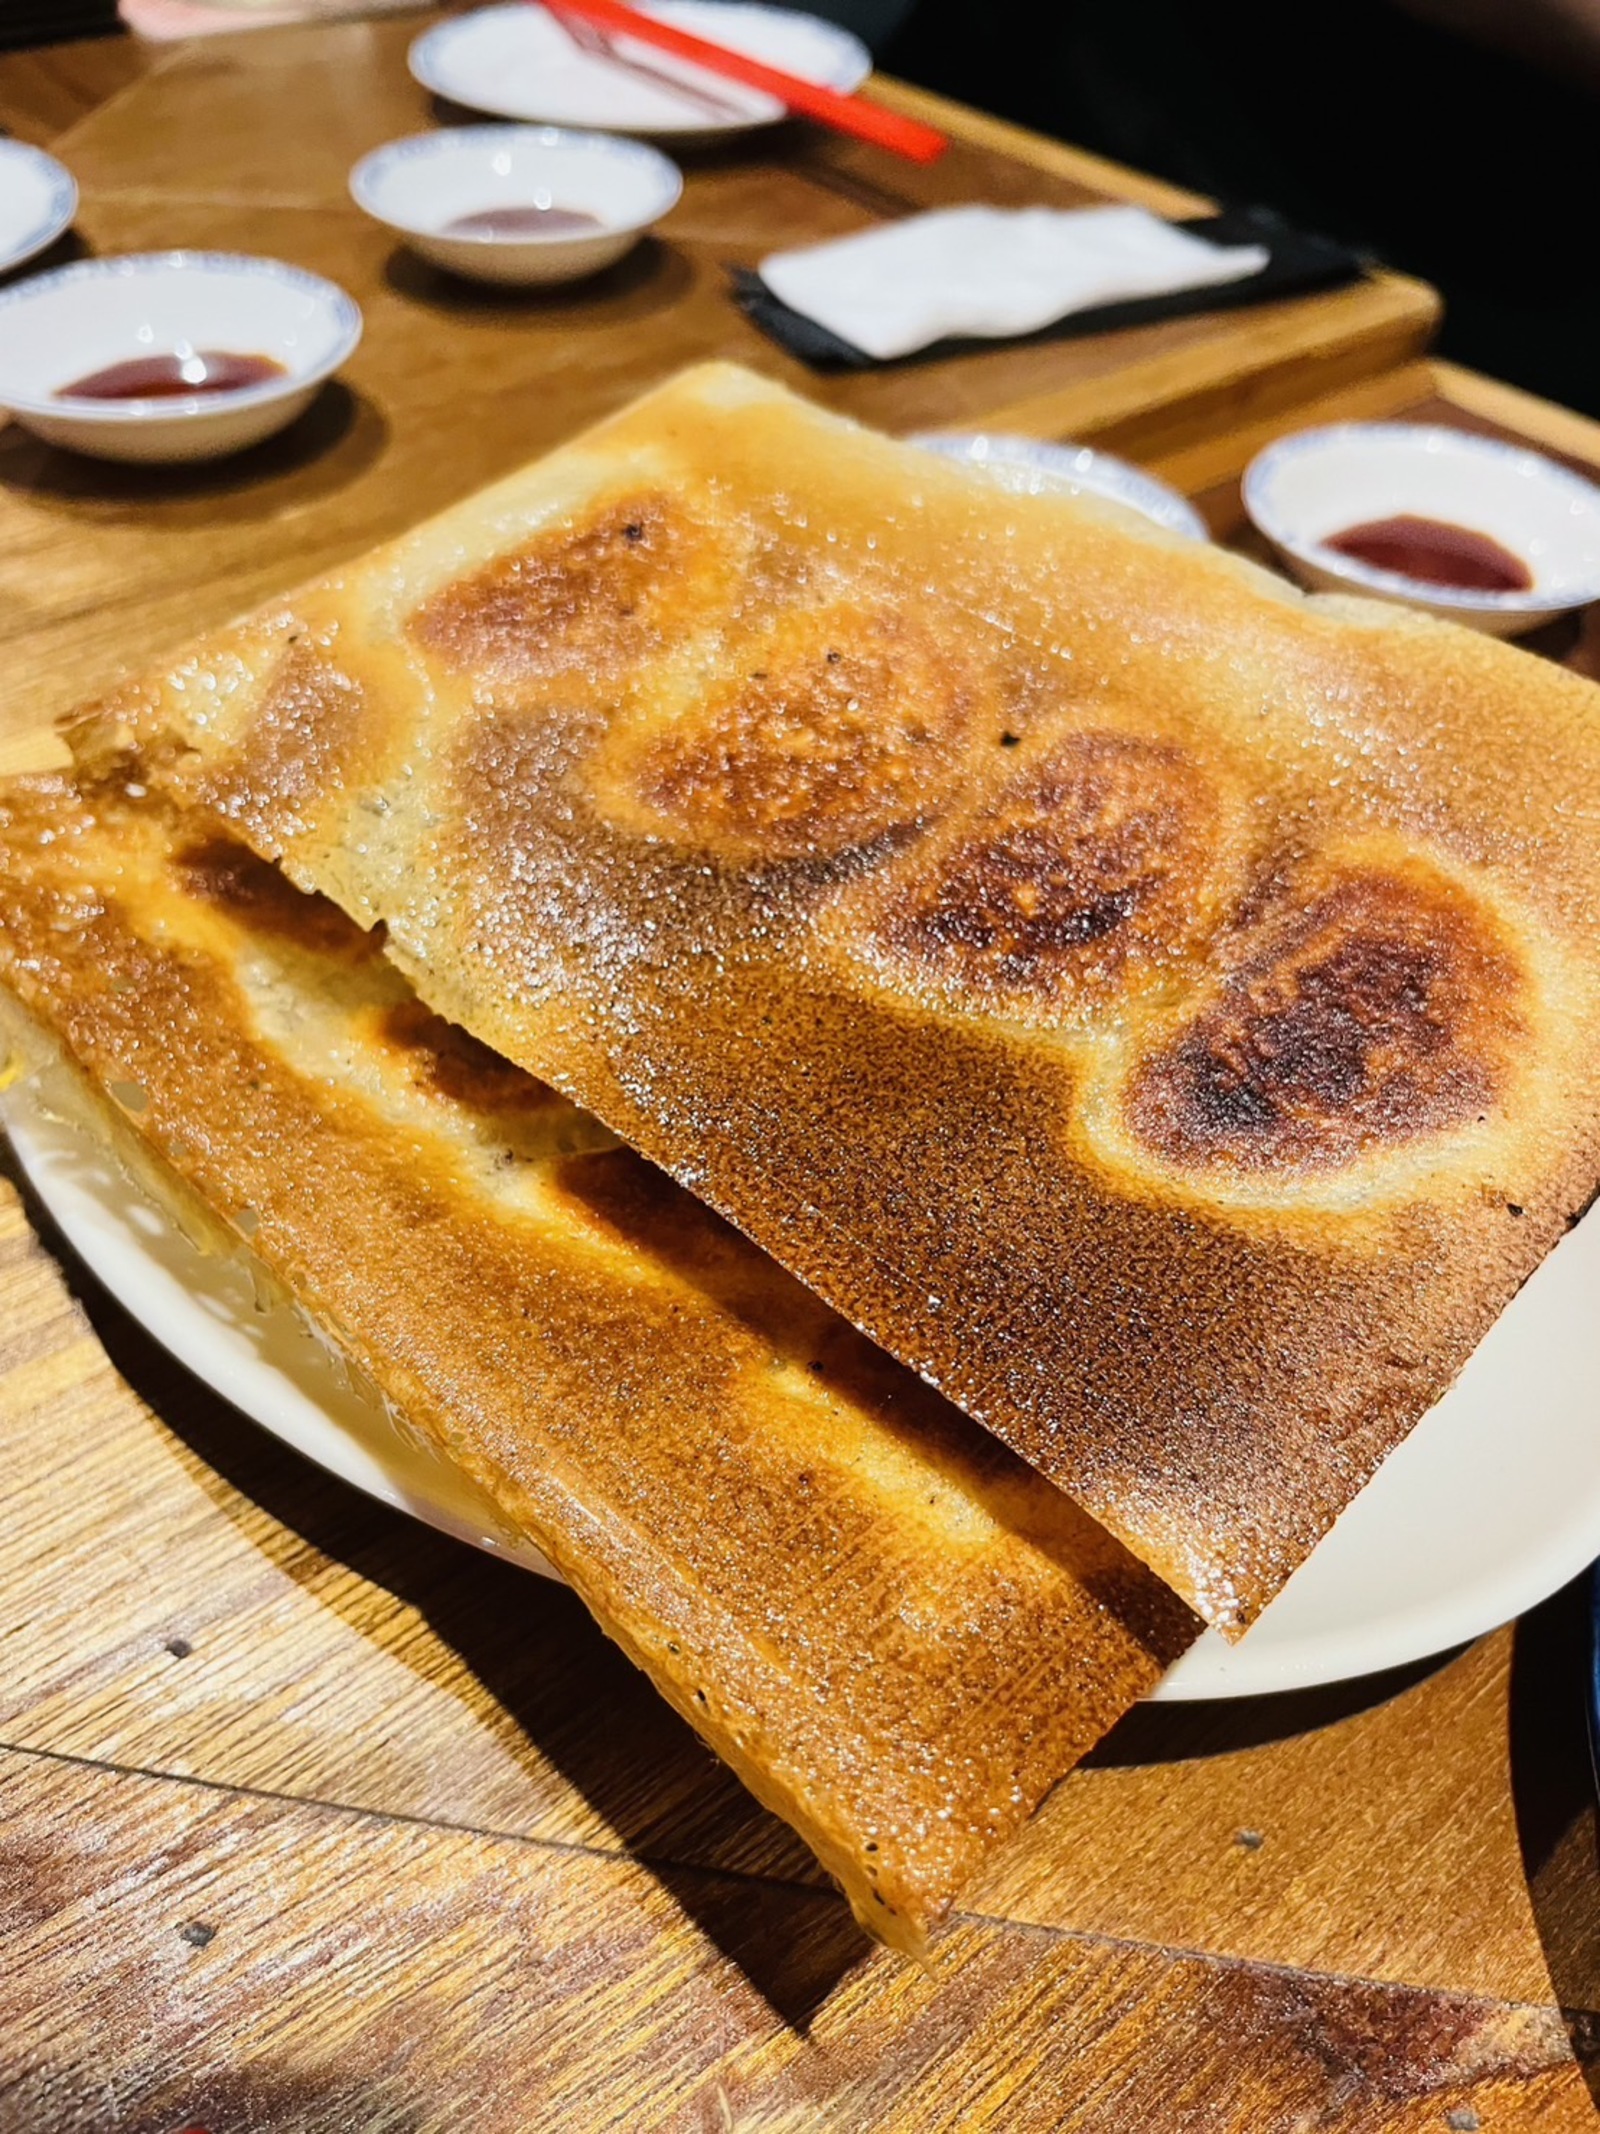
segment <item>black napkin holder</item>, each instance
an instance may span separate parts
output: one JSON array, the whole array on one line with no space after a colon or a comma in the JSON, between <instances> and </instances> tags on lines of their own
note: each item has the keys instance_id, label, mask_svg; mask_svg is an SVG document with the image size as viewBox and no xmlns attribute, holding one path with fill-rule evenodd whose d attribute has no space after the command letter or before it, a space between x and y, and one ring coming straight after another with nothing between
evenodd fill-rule
<instances>
[{"instance_id":1,"label":"black napkin holder","mask_svg":"<svg viewBox=\"0 0 1600 2134\"><path fill-rule=\"evenodd\" d=\"M1220 248L1248 244L1266 246L1268 261L1257 273L1232 282L1117 302L1072 313L1026 336L947 339L899 357L882 359L871 356L781 301L752 269L730 269L734 301L752 322L789 352L819 371L860 370L931 360L1013 344L1079 337L1163 320L1235 308L1349 284L1366 271L1362 257L1335 239L1295 228L1270 209L1238 205L1206 216L1178 221L1175 226Z\"/></svg>"}]
</instances>

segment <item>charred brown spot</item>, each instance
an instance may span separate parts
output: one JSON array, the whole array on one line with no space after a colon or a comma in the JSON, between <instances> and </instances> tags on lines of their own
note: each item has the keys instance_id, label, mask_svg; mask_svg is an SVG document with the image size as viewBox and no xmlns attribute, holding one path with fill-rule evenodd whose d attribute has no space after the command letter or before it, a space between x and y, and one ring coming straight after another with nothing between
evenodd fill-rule
<instances>
[{"instance_id":1,"label":"charred brown spot","mask_svg":"<svg viewBox=\"0 0 1600 2134\"><path fill-rule=\"evenodd\" d=\"M778 625L742 678L713 697L684 729L651 745L641 767L637 788L648 806L680 835L739 860L760 861L834 855L918 822L945 802L958 771L957 749L971 718L978 687L960 656L918 625L886 612L832 611L823 616L796 616Z\"/></svg>"},{"instance_id":2,"label":"charred brown spot","mask_svg":"<svg viewBox=\"0 0 1600 2134\"><path fill-rule=\"evenodd\" d=\"M378 954L383 946L384 928L363 929L320 893L300 891L277 868L231 840L215 838L192 845L178 853L174 863L187 894L226 912L253 932L274 936L310 953L348 963L361 963Z\"/></svg>"},{"instance_id":3,"label":"charred brown spot","mask_svg":"<svg viewBox=\"0 0 1600 2134\"><path fill-rule=\"evenodd\" d=\"M618 502L584 523L562 525L542 532L522 547L436 592L409 620L409 634L418 645L477 681L504 685L581 673L612 675L646 651L653 618L706 550L706 536L678 502L651 494Z\"/></svg>"},{"instance_id":4,"label":"charred brown spot","mask_svg":"<svg viewBox=\"0 0 1600 2134\"><path fill-rule=\"evenodd\" d=\"M1130 1116L1139 1135L1178 1163L1316 1167L1345 1162L1375 1146L1399 1144L1485 1117L1501 1091L1513 1042L1521 1030L1522 975L1513 957L1496 942L1489 916L1456 884L1420 871L1403 875L1375 871L1348 875L1305 907L1265 921L1256 947L1209 1007L1166 1049L1140 1068L1130 1094Z\"/></svg>"},{"instance_id":5,"label":"charred brown spot","mask_svg":"<svg viewBox=\"0 0 1600 2134\"><path fill-rule=\"evenodd\" d=\"M1007 786L989 812L876 924L875 941L893 956L964 992L1002 1000L1020 993L1040 1005L1064 1006L1077 991L1116 975L1131 955L1172 952L1190 940L1201 920L1221 816L1216 790L1199 766L1176 747L1108 731L1071 735Z\"/></svg>"},{"instance_id":6,"label":"charred brown spot","mask_svg":"<svg viewBox=\"0 0 1600 2134\"><path fill-rule=\"evenodd\" d=\"M563 1100L551 1089L415 999L386 1008L380 1020L381 1040L407 1055L414 1081L431 1093L486 1114L526 1113L560 1104Z\"/></svg>"},{"instance_id":7,"label":"charred brown spot","mask_svg":"<svg viewBox=\"0 0 1600 2134\"><path fill-rule=\"evenodd\" d=\"M321 650L302 642L289 645L268 681L241 740L223 761L200 773L193 796L199 804L274 843L300 829L299 810L337 791L366 726L366 701L360 685Z\"/></svg>"}]
</instances>

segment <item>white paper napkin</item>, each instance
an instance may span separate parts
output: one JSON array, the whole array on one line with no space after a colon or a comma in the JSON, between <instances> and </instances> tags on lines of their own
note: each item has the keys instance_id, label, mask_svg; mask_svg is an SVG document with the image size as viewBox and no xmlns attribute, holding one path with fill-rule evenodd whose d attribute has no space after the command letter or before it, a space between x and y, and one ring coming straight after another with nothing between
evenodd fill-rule
<instances>
[{"instance_id":1,"label":"white paper napkin","mask_svg":"<svg viewBox=\"0 0 1600 2134\"><path fill-rule=\"evenodd\" d=\"M771 255L760 266L761 279L777 298L872 357L889 360L951 336L1007 337L1029 333L1076 311L1120 301L1229 282L1259 272L1270 256L1264 246L1217 247L1137 207L1003 210L976 205L931 211L839 239Z\"/></svg>"}]
</instances>

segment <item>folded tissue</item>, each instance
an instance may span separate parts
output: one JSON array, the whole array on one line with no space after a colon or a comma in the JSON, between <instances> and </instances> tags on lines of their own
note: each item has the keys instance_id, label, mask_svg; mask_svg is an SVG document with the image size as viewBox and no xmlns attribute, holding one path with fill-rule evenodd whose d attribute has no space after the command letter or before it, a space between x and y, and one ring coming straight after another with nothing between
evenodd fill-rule
<instances>
[{"instance_id":1,"label":"folded tissue","mask_svg":"<svg viewBox=\"0 0 1600 2134\"><path fill-rule=\"evenodd\" d=\"M760 281L783 304L870 357L886 361L953 337L1003 338L1030 333L1074 312L1135 299L1233 282L1260 273L1271 256L1266 244L1217 245L1134 206L1112 206L1065 210L1036 207L1016 210L970 205L926 212L834 240L772 254L760 264Z\"/></svg>"}]
</instances>

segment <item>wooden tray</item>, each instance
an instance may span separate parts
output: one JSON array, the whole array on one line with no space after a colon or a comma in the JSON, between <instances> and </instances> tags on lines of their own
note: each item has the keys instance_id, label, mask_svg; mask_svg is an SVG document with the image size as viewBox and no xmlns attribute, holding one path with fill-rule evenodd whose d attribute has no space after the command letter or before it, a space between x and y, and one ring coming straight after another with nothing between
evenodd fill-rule
<instances>
[{"instance_id":1,"label":"wooden tray","mask_svg":"<svg viewBox=\"0 0 1600 2134\"><path fill-rule=\"evenodd\" d=\"M546 448L684 364L716 354L746 361L882 428L1010 426L1090 438L1109 430L1147 451L1166 450L1250 409L1278 409L1409 358L1427 341L1438 305L1423 285L1382 274L1340 291L1068 341L1022 345L852 376L820 378L761 335L728 300L727 272L789 242L841 233L917 207L975 198L1005 204L1133 200L1176 215L1205 208L1192 196L892 83L880 93L948 129L955 145L926 171L813 129L787 126L688 159L686 195L657 238L593 282L533 297L479 292L423 266L350 204L349 166L376 143L425 128L441 116L404 68L415 19L215 37L150 54L145 72L51 144L81 182L80 236L98 253L187 245L272 253L327 274L353 291L366 312L367 338L344 374L290 434L234 462L189 473L111 470L44 448L19 429L0 430L0 735L40 723L208 625L376 541ZM47 71L36 59L18 71L38 91Z\"/></svg>"},{"instance_id":2,"label":"wooden tray","mask_svg":"<svg viewBox=\"0 0 1600 2134\"><path fill-rule=\"evenodd\" d=\"M1276 569L1273 552L1248 521L1241 501L1241 477L1253 456L1277 438L1297 430L1332 422L1399 420L1434 424L1529 445L1549 454L1593 481L1600 482L1600 424L1460 367L1436 361L1419 361L1284 413L1267 416L1146 461L1151 470L1185 492L1203 513L1214 537ZM1600 607L1599 603L1518 640L1525 648L1600 680Z\"/></svg>"},{"instance_id":3,"label":"wooden tray","mask_svg":"<svg viewBox=\"0 0 1600 2134\"><path fill-rule=\"evenodd\" d=\"M1600 1878L1582 1713L1583 1621L1572 1595L1432 1669L1233 1707L1146 1707L1062 1786L956 1924L932 1978L867 1949L805 1851L720 1769L562 1591L472 1554L311 1470L184 1376L81 1274L75 1299L12 1190L0 1184L0 1458L8 1505L0 1540L0 2112L3 2134L249 2134L523 2134L529 2127L676 2134L1291 2134L1311 2126L1363 2134L1593 2134L1600 2079ZM1528 437L1577 460L1600 459L1600 429L1442 367L1420 366L1364 391L1167 456L1225 534L1238 530L1237 474L1265 436L1311 417L1417 413Z\"/></svg>"}]
</instances>

